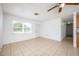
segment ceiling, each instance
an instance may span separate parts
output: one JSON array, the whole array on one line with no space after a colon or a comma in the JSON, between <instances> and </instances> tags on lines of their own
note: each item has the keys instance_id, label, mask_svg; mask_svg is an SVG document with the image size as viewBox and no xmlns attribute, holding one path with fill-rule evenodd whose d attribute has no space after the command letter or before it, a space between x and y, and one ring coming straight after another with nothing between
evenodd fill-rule
<instances>
[{"instance_id":1,"label":"ceiling","mask_svg":"<svg viewBox=\"0 0 79 59\"><path fill-rule=\"evenodd\" d=\"M61 17L66 20L69 19L71 19L72 15L74 11L79 11L79 5L73 6L66 6L64 7L62 12L60 13L58 13L58 8L56 8L49 12L47 12L48 9L56 5L56 3L4 3L3 5L2 3L3 9L3 11L10 14L21 17L28 18L33 20L42 21L51 19L59 17ZM38 13L40 14L36 16L35 14L34 16L34 13Z\"/></svg>"}]
</instances>

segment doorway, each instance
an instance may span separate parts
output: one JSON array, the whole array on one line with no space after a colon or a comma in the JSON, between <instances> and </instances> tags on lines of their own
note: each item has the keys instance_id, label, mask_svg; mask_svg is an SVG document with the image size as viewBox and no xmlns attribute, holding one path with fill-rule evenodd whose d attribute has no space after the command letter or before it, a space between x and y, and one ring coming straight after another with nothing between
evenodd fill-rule
<instances>
[{"instance_id":1,"label":"doorway","mask_svg":"<svg viewBox=\"0 0 79 59\"><path fill-rule=\"evenodd\" d=\"M66 39L67 37L66 41L70 44L73 45L73 23L71 21L70 23L66 23Z\"/></svg>"}]
</instances>

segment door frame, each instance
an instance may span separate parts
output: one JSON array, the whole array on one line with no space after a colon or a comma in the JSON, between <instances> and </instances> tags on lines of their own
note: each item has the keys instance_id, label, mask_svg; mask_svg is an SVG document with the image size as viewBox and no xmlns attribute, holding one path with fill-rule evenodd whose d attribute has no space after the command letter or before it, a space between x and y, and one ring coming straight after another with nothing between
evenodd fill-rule
<instances>
[{"instance_id":1,"label":"door frame","mask_svg":"<svg viewBox=\"0 0 79 59\"><path fill-rule=\"evenodd\" d=\"M74 12L73 15L73 47L77 48L76 35L77 37L76 32L76 28L77 30L76 23L76 18L77 12Z\"/></svg>"}]
</instances>

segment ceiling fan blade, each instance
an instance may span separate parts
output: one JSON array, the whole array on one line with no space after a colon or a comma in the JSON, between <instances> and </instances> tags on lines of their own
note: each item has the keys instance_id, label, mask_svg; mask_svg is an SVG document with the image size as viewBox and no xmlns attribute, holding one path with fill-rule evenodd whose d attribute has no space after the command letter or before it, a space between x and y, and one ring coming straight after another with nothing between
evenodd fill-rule
<instances>
[{"instance_id":1,"label":"ceiling fan blade","mask_svg":"<svg viewBox=\"0 0 79 59\"><path fill-rule=\"evenodd\" d=\"M64 3L67 5L79 5L79 3Z\"/></svg>"},{"instance_id":2,"label":"ceiling fan blade","mask_svg":"<svg viewBox=\"0 0 79 59\"><path fill-rule=\"evenodd\" d=\"M59 10L59 14L62 10L62 9L60 6Z\"/></svg>"},{"instance_id":3,"label":"ceiling fan blade","mask_svg":"<svg viewBox=\"0 0 79 59\"><path fill-rule=\"evenodd\" d=\"M59 7L59 5L57 5L53 7L49 9L48 8L48 12L57 7Z\"/></svg>"}]
</instances>

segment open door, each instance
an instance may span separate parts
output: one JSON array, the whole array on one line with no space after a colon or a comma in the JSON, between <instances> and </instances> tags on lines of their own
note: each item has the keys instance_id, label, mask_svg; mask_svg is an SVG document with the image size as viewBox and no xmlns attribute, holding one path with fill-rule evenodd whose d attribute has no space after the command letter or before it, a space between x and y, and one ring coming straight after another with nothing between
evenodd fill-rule
<instances>
[{"instance_id":1,"label":"open door","mask_svg":"<svg viewBox=\"0 0 79 59\"><path fill-rule=\"evenodd\" d=\"M77 33L76 32L77 36L76 38L77 40L76 39L77 47L79 47L79 16L76 16L76 21Z\"/></svg>"}]
</instances>

